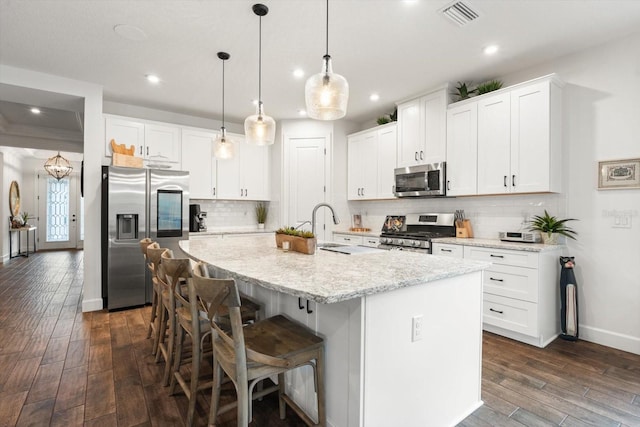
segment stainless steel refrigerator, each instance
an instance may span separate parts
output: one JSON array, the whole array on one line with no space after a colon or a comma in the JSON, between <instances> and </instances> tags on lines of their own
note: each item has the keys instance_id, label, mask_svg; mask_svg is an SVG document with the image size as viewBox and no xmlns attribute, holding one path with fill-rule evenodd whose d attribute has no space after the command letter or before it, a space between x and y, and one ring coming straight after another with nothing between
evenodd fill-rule
<instances>
[{"instance_id":1,"label":"stainless steel refrigerator","mask_svg":"<svg viewBox=\"0 0 640 427\"><path fill-rule=\"evenodd\" d=\"M180 252L178 241L189 238L189 172L160 169L144 169L102 166L102 294L106 309L113 310L144 305L151 302L152 291L150 276L140 249L139 241L147 236L162 246Z\"/></svg>"}]
</instances>

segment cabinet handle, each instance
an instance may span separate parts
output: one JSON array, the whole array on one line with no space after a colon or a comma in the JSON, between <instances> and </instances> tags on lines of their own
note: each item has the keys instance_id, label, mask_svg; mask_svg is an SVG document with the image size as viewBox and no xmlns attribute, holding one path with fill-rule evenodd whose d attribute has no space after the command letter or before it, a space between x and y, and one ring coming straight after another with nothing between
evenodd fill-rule
<instances>
[{"instance_id":1,"label":"cabinet handle","mask_svg":"<svg viewBox=\"0 0 640 427\"><path fill-rule=\"evenodd\" d=\"M361 194L360 190L362 189L358 188L357 195L360 196Z\"/></svg>"},{"instance_id":2,"label":"cabinet handle","mask_svg":"<svg viewBox=\"0 0 640 427\"><path fill-rule=\"evenodd\" d=\"M143 153L143 148L141 144L140 149L140 154L142 157Z\"/></svg>"},{"instance_id":3,"label":"cabinet handle","mask_svg":"<svg viewBox=\"0 0 640 427\"><path fill-rule=\"evenodd\" d=\"M364 196L365 194L365 190L366 189L362 188L361 195Z\"/></svg>"},{"instance_id":4,"label":"cabinet handle","mask_svg":"<svg viewBox=\"0 0 640 427\"><path fill-rule=\"evenodd\" d=\"M416 150L414 157L415 161L418 161L418 153Z\"/></svg>"},{"instance_id":5,"label":"cabinet handle","mask_svg":"<svg viewBox=\"0 0 640 427\"><path fill-rule=\"evenodd\" d=\"M449 192L450 189L450 180L447 180L447 185L446 187Z\"/></svg>"},{"instance_id":6,"label":"cabinet handle","mask_svg":"<svg viewBox=\"0 0 640 427\"><path fill-rule=\"evenodd\" d=\"M515 175L512 175L512 185L514 188L516 184L515 183Z\"/></svg>"},{"instance_id":7,"label":"cabinet handle","mask_svg":"<svg viewBox=\"0 0 640 427\"><path fill-rule=\"evenodd\" d=\"M490 254L490 257L500 258L504 258L504 256L500 255L498 255Z\"/></svg>"},{"instance_id":8,"label":"cabinet handle","mask_svg":"<svg viewBox=\"0 0 640 427\"><path fill-rule=\"evenodd\" d=\"M505 175L503 179L503 184L506 189L507 186L507 176Z\"/></svg>"},{"instance_id":9,"label":"cabinet handle","mask_svg":"<svg viewBox=\"0 0 640 427\"><path fill-rule=\"evenodd\" d=\"M349 238L345 238L347 237L343 238L343 240L347 241L351 241L351 239Z\"/></svg>"},{"instance_id":10,"label":"cabinet handle","mask_svg":"<svg viewBox=\"0 0 640 427\"><path fill-rule=\"evenodd\" d=\"M447 252L451 253L453 251L449 249L440 249L442 253L443 252Z\"/></svg>"},{"instance_id":11,"label":"cabinet handle","mask_svg":"<svg viewBox=\"0 0 640 427\"><path fill-rule=\"evenodd\" d=\"M298 308L301 310L305 308L304 305L303 305L300 297L298 297Z\"/></svg>"},{"instance_id":12,"label":"cabinet handle","mask_svg":"<svg viewBox=\"0 0 640 427\"><path fill-rule=\"evenodd\" d=\"M503 282L505 280L501 279L498 279L491 277L490 278L491 281Z\"/></svg>"},{"instance_id":13,"label":"cabinet handle","mask_svg":"<svg viewBox=\"0 0 640 427\"><path fill-rule=\"evenodd\" d=\"M498 313L499 314L503 314L503 311L493 309L493 308L488 309L492 312Z\"/></svg>"},{"instance_id":14,"label":"cabinet handle","mask_svg":"<svg viewBox=\"0 0 640 427\"><path fill-rule=\"evenodd\" d=\"M244 196L243 195L243 189L240 189L240 197Z\"/></svg>"},{"instance_id":15,"label":"cabinet handle","mask_svg":"<svg viewBox=\"0 0 640 427\"><path fill-rule=\"evenodd\" d=\"M423 156L424 153L421 149L420 153L420 157L419 155L421 161L422 160L423 160L424 157Z\"/></svg>"},{"instance_id":16,"label":"cabinet handle","mask_svg":"<svg viewBox=\"0 0 640 427\"><path fill-rule=\"evenodd\" d=\"M212 192L214 197L215 195L216 197L216 187L213 187Z\"/></svg>"},{"instance_id":17,"label":"cabinet handle","mask_svg":"<svg viewBox=\"0 0 640 427\"><path fill-rule=\"evenodd\" d=\"M309 300L307 300L306 303L306 312L309 314L313 313L313 310L310 310L309 305Z\"/></svg>"},{"instance_id":18,"label":"cabinet handle","mask_svg":"<svg viewBox=\"0 0 640 427\"><path fill-rule=\"evenodd\" d=\"M146 147L146 155L149 156L149 147Z\"/></svg>"},{"instance_id":19,"label":"cabinet handle","mask_svg":"<svg viewBox=\"0 0 640 427\"><path fill-rule=\"evenodd\" d=\"M244 194L246 198L248 194L248 190L246 189L245 188L244 193Z\"/></svg>"}]
</instances>

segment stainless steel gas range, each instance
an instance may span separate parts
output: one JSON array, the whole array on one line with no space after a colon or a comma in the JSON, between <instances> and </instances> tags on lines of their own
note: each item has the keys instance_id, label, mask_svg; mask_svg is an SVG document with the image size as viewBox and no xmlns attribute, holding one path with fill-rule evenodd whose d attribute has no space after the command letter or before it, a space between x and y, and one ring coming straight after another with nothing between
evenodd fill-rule
<instances>
[{"instance_id":1,"label":"stainless steel gas range","mask_svg":"<svg viewBox=\"0 0 640 427\"><path fill-rule=\"evenodd\" d=\"M393 250L405 250L429 254L432 252L431 247L431 239L441 237L454 237L456 233L455 228L455 218L454 214L444 213L426 213L424 214L412 214L397 216L387 216L381 232L379 248Z\"/></svg>"}]
</instances>

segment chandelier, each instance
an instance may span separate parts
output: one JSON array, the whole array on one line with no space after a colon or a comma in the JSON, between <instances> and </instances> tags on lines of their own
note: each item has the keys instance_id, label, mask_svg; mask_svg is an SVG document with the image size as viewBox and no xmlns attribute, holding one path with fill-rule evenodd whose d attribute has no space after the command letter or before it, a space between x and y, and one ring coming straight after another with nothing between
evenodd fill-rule
<instances>
[{"instance_id":1,"label":"chandelier","mask_svg":"<svg viewBox=\"0 0 640 427\"><path fill-rule=\"evenodd\" d=\"M48 174L57 179L58 181L67 176L72 172L73 168L68 160L61 156L59 151L56 156L50 158L45 162L44 167Z\"/></svg>"}]
</instances>

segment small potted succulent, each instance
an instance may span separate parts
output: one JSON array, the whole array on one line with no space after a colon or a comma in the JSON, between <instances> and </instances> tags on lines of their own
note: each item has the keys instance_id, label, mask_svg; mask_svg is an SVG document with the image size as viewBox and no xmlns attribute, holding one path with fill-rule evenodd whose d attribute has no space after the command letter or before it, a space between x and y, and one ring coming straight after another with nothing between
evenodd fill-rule
<instances>
[{"instance_id":1,"label":"small potted succulent","mask_svg":"<svg viewBox=\"0 0 640 427\"><path fill-rule=\"evenodd\" d=\"M552 216L545 210L543 215L535 215L530 222L529 231L536 231L540 232L544 244L557 244L558 235L561 235L575 240L576 232L565 224L569 221L575 221L576 219L569 218L563 219L559 219L554 216Z\"/></svg>"}]
</instances>

